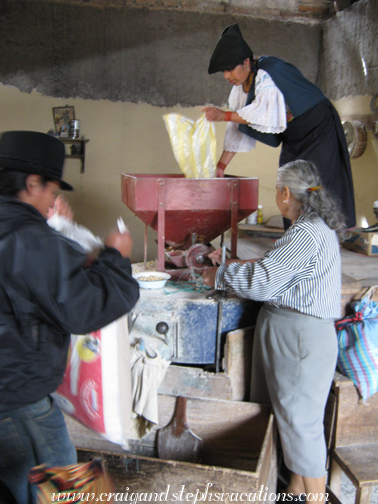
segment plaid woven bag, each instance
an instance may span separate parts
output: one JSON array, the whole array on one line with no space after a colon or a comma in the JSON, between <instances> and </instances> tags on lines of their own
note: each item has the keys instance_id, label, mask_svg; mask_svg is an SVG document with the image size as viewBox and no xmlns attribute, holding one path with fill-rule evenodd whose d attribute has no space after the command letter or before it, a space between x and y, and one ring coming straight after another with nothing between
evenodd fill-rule
<instances>
[{"instance_id":1,"label":"plaid woven bag","mask_svg":"<svg viewBox=\"0 0 378 504\"><path fill-rule=\"evenodd\" d=\"M339 350L338 359L338 367L341 372L353 381L363 399L365 400L378 391L378 303L371 299L373 293L378 287L374 286L367 291L361 300L351 304L354 314L344 318L336 323Z\"/></svg>"},{"instance_id":2,"label":"plaid woven bag","mask_svg":"<svg viewBox=\"0 0 378 504\"><path fill-rule=\"evenodd\" d=\"M107 502L113 502L111 495L113 491L113 486L109 476L106 472L100 459L94 459L88 462L68 466L47 468L46 465L37 466L31 469L29 473L29 482L37 486L37 504L50 504L53 502L65 503L98 502L102 499Z\"/></svg>"}]
</instances>

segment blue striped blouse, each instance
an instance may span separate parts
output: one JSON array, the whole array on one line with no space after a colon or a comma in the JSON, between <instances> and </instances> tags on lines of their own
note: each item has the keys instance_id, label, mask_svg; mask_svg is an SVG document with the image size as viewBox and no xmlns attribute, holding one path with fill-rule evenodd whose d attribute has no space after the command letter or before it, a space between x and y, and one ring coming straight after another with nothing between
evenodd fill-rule
<instances>
[{"instance_id":1,"label":"blue striped blouse","mask_svg":"<svg viewBox=\"0 0 378 504\"><path fill-rule=\"evenodd\" d=\"M265 253L262 258L253 263L232 263L227 266L219 266L216 277L216 289L234 291L238 296L258 301L264 301L276 307L287 308L309 315L324 319L338 319L341 315L341 264L339 243L335 231L331 230L320 217L308 218L300 216L280 239L276 241L272 250Z\"/></svg>"}]
</instances>

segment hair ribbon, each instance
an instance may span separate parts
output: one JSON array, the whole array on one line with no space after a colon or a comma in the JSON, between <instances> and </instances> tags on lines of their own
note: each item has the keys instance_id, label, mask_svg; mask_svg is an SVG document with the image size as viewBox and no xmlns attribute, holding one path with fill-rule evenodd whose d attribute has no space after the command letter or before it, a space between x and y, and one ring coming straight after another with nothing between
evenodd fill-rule
<instances>
[{"instance_id":1,"label":"hair ribbon","mask_svg":"<svg viewBox=\"0 0 378 504\"><path fill-rule=\"evenodd\" d=\"M307 192L312 193L310 192L316 191L320 189L322 189L322 187L320 186L315 186L307 188Z\"/></svg>"}]
</instances>

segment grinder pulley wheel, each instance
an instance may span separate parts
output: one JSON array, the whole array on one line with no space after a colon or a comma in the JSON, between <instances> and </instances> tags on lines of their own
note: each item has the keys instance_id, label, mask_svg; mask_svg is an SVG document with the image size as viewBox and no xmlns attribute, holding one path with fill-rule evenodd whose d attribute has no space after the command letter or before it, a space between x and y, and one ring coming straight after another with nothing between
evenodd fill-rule
<instances>
[{"instance_id":1,"label":"grinder pulley wheel","mask_svg":"<svg viewBox=\"0 0 378 504\"><path fill-rule=\"evenodd\" d=\"M186 263L189 268L201 269L207 266L212 263L207 256L211 251L211 248L203 244L195 244L189 248L186 254L185 259Z\"/></svg>"}]
</instances>

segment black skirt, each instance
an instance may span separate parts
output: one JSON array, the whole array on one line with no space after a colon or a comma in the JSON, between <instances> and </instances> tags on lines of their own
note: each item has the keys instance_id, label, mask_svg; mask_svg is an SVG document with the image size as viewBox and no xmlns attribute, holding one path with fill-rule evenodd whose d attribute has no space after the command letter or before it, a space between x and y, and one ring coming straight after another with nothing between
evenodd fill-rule
<instances>
[{"instance_id":1,"label":"black skirt","mask_svg":"<svg viewBox=\"0 0 378 504\"><path fill-rule=\"evenodd\" d=\"M329 100L324 100L287 124L287 129L281 134L282 142L282 148L279 162L281 166L291 161L302 159L313 162L320 174L323 186L330 190L339 201L342 210L346 218L346 223L348 228L356 226L353 182L348 150L342 126L337 112Z\"/></svg>"}]
</instances>

